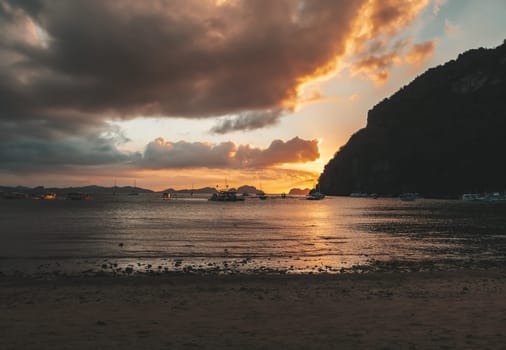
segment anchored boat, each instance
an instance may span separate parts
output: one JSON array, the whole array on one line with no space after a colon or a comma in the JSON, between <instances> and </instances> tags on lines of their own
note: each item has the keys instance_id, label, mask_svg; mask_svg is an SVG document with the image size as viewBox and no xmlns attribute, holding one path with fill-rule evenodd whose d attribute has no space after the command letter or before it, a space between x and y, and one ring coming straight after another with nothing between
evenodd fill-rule
<instances>
[{"instance_id":1,"label":"anchored boat","mask_svg":"<svg viewBox=\"0 0 506 350\"><path fill-rule=\"evenodd\" d=\"M226 191L220 191L217 193L213 193L213 195L207 200L212 201L224 201L229 202L242 201L246 200L244 196L238 196L236 191L228 190Z\"/></svg>"}]
</instances>

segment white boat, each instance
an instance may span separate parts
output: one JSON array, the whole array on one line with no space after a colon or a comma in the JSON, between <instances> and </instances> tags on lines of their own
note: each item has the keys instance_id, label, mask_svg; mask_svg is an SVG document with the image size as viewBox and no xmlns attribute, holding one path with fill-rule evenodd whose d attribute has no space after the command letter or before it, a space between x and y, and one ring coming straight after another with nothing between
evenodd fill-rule
<instances>
[{"instance_id":1,"label":"white boat","mask_svg":"<svg viewBox=\"0 0 506 350\"><path fill-rule=\"evenodd\" d=\"M462 195L462 200L465 201L474 201L495 202L501 202L506 201L506 192L504 193L497 192L494 192L490 193L467 193Z\"/></svg>"},{"instance_id":2,"label":"white boat","mask_svg":"<svg viewBox=\"0 0 506 350\"><path fill-rule=\"evenodd\" d=\"M480 194L474 193L466 193L462 195L462 200L467 201L478 201L483 200L483 198Z\"/></svg>"},{"instance_id":3,"label":"white boat","mask_svg":"<svg viewBox=\"0 0 506 350\"><path fill-rule=\"evenodd\" d=\"M316 189L310 191L308 195L306 197L307 200L321 200L325 198L325 195L321 193L319 189L319 184L318 186L317 184Z\"/></svg>"},{"instance_id":4,"label":"white boat","mask_svg":"<svg viewBox=\"0 0 506 350\"><path fill-rule=\"evenodd\" d=\"M309 193L306 197L307 200L321 200L325 198L325 197L326 196L318 191L314 191L316 192Z\"/></svg>"},{"instance_id":5,"label":"white boat","mask_svg":"<svg viewBox=\"0 0 506 350\"><path fill-rule=\"evenodd\" d=\"M228 190L224 191L220 191L217 193L213 193L213 195L207 200L212 201L222 201L227 202L244 201L246 197L242 196L238 196L236 191Z\"/></svg>"},{"instance_id":6,"label":"white boat","mask_svg":"<svg viewBox=\"0 0 506 350\"><path fill-rule=\"evenodd\" d=\"M164 192L162 195L162 199L165 200L170 200L171 198L171 194L168 192Z\"/></svg>"},{"instance_id":7,"label":"white boat","mask_svg":"<svg viewBox=\"0 0 506 350\"><path fill-rule=\"evenodd\" d=\"M493 192L493 193L488 194L486 198L487 201L495 202L498 201L506 201L506 193Z\"/></svg>"}]
</instances>

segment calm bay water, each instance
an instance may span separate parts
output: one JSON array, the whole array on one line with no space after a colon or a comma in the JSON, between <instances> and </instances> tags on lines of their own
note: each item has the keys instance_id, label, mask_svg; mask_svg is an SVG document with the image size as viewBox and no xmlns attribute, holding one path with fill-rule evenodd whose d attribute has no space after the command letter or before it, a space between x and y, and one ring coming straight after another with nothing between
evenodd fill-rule
<instances>
[{"instance_id":1,"label":"calm bay water","mask_svg":"<svg viewBox=\"0 0 506 350\"><path fill-rule=\"evenodd\" d=\"M120 274L177 271L258 272L272 271L289 272L339 272L382 269L443 269L492 266L504 263L506 254L506 204L432 200L405 202L394 199L327 198L321 201L307 201L301 198L249 199L244 202L229 203L209 202L204 198L181 198L163 202L157 194L135 196L97 196L87 201L53 200L0 200L0 272L5 274L88 273L103 272Z\"/></svg>"}]
</instances>

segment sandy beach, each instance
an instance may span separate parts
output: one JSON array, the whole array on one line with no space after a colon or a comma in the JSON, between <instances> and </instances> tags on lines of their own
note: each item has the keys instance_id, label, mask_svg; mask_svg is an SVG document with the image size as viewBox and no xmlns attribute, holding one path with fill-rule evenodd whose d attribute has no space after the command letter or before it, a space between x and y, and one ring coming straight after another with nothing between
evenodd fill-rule
<instances>
[{"instance_id":1,"label":"sandy beach","mask_svg":"<svg viewBox=\"0 0 506 350\"><path fill-rule=\"evenodd\" d=\"M506 342L506 270L501 269L437 272L345 274L341 275L181 275L121 277L0 277L0 349L6 349L260 349L341 349L356 348L389 349L504 349Z\"/></svg>"}]
</instances>

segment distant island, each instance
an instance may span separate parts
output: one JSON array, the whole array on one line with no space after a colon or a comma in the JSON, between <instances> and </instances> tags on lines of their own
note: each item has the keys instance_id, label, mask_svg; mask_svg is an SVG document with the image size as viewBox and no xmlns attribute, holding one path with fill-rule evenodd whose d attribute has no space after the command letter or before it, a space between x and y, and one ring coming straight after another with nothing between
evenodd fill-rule
<instances>
[{"instance_id":1,"label":"distant island","mask_svg":"<svg viewBox=\"0 0 506 350\"><path fill-rule=\"evenodd\" d=\"M457 59L427 71L393 95L376 105L368 114L367 127L355 133L327 164L319 179L321 192L332 195L348 195L353 192L388 194L398 194L402 192L417 192L428 197L452 197L467 192L504 191L506 187L506 163L504 155L506 148L506 41L495 49L475 49L461 54Z\"/></svg>"},{"instance_id":2,"label":"distant island","mask_svg":"<svg viewBox=\"0 0 506 350\"><path fill-rule=\"evenodd\" d=\"M105 187L94 185L88 185L90 186L74 187L65 187L61 188L55 187L47 187L39 186L31 188L32 187L18 186L13 187L5 186L0 186L0 193L7 193L11 192L22 193L37 196L49 192L54 192L60 195L66 195L70 193L76 193L78 192L92 194L109 194L113 193L120 194L131 194L132 192L143 193L153 193L154 191L137 187L128 186L120 187L115 186L113 187Z\"/></svg>"},{"instance_id":3,"label":"distant island","mask_svg":"<svg viewBox=\"0 0 506 350\"><path fill-rule=\"evenodd\" d=\"M90 194L130 194L134 192L139 193L167 193L183 195L198 194L208 194L217 193L218 189L211 187L206 187L194 189L184 189L178 190L170 188L160 191L155 191L138 187L127 186L121 187L114 186L112 187L106 187L94 185L88 185L90 186L74 187L65 187L61 188L55 187L47 187L39 186L34 187L16 186L0 186L0 193L18 193L35 196L39 196L48 192L53 192L61 196L78 192ZM254 186L244 185L237 188L229 188L242 194L255 195L263 193L263 191L258 189ZM289 195L305 195L309 193L309 189L302 189L295 188L290 190Z\"/></svg>"},{"instance_id":4,"label":"distant island","mask_svg":"<svg viewBox=\"0 0 506 350\"><path fill-rule=\"evenodd\" d=\"M304 189L294 188L290 190L288 194L291 195L295 195L304 196L308 195L311 190L312 189L306 188Z\"/></svg>"}]
</instances>

